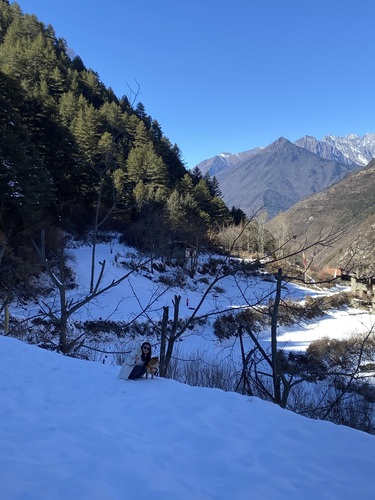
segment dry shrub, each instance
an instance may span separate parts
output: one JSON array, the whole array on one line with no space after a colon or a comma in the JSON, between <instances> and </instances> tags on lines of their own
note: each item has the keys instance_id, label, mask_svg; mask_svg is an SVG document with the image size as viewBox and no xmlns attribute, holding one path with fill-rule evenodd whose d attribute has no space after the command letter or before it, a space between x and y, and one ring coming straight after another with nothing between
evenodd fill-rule
<instances>
[{"instance_id":1,"label":"dry shrub","mask_svg":"<svg viewBox=\"0 0 375 500\"><path fill-rule=\"evenodd\" d=\"M180 382L194 386L216 388L226 391L235 391L237 373L232 363L226 360L220 360L213 355L208 354L198 350L184 356L177 351L171 360L168 369L167 378L171 378Z\"/></svg>"},{"instance_id":2,"label":"dry shrub","mask_svg":"<svg viewBox=\"0 0 375 500\"><path fill-rule=\"evenodd\" d=\"M363 333L361 334L352 334L349 338L343 339L336 339L324 337L311 343L307 349L307 353L322 362L329 368L338 368L347 370L356 369L360 363L362 372L367 369L367 362L372 363L375 356L375 334Z\"/></svg>"},{"instance_id":3,"label":"dry shrub","mask_svg":"<svg viewBox=\"0 0 375 500\"><path fill-rule=\"evenodd\" d=\"M305 318L305 307L297 302L289 301L284 301L279 304L278 315L278 324L284 326L291 326Z\"/></svg>"},{"instance_id":4,"label":"dry shrub","mask_svg":"<svg viewBox=\"0 0 375 500\"><path fill-rule=\"evenodd\" d=\"M350 303L350 296L345 292L334 294L331 295L314 297L310 296L306 296L305 303L305 315L306 319L312 319L324 315L325 312L331 309L340 309L346 306Z\"/></svg>"},{"instance_id":5,"label":"dry shrub","mask_svg":"<svg viewBox=\"0 0 375 500\"><path fill-rule=\"evenodd\" d=\"M238 336L239 329L242 324L248 327L255 333L259 332L268 322L268 317L263 313L251 308L247 308L237 313L229 313L219 316L215 321L213 326L214 328L214 332L218 339L228 339L233 336Z\"/></svg>"},{"instance_id":6,"label":"dry shrub","mask_svg":"<svg viewBox=\"0 0 375 500\"><path fill-rule=\"evenodd\" d=\"M237 322L234 314L229 313L219 316L215 321L213 325L214 332L218 339L222 340L227 339L238 334L238 322Z\"/></svg>"},{"instance_id":7,"label":"dry shrub","mask_svg":"<svg viewBox=\"0 0 375 500\"><path fill-rule=\"evenodd\" d=\"M325 301L328 306L328 307L335 308L342 308L350 304L350 294L343 292L344 293L339 293L328 296L325 297L326 301Z\"/></svg>"}]
</instances>

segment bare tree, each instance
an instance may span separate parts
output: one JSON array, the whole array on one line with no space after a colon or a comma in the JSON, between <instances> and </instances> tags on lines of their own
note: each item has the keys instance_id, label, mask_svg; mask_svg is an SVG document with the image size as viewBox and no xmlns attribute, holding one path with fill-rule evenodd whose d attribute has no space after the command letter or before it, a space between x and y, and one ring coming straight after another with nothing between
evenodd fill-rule
<instances>
[{"instance_id":1,"label":"bare tree","mask_svg":"<svg viewBox=\"0 0 375 500\"><path fill-rule=\"evenodd\" d=\"M111 281L107 286L102 286L103 279L106 263L106 261L99 262L100 268L99 275L94 284L93 288L88 294L81 298L75 300L67 298L67 283L65 269L65 262L66 260L63 246L58 259L58 270L55 271L46 255L45 236L44 230L41 234L41 244L39 246L33 241L41 262L53 284L57 289L59 296L59 307L55 308L43 301L42 309L43 313L53 321L58 327L59 331L59 341L58 350L65 354L69 353L73 347L77 345L79 338L74 339L68 343L67 336L69 318L81 308L104 293L114 288L130 276L137 269L136 267L118 279Z\"/></svg>"},{"instance_id":2,"label":"bare tree","mask_svg":"<svg viewBox=\"0 0 375 500\"><path fill-rule=\"evenodd\" d=\"M262 397L274 402L284 408L287 407L291 392L296 386L305 382L315 382L323 377L333 376L337 377L337 373L331 373L323 368L321 363L303 354L290 354L286 356L283 350L278 350L277 333L280 320L280 307L282 302L285 307L289 307L282 298L281 292L283 284L289 281L299 281L306 284L306 265L304 261L299 272L292 276L284 274L281 267L277 268L274 292L267 308L263 307L263 313L269 316L271 345L270 351L266 350L257 335L246 321L242 320L238 326L237 335L240 340L242 359L242 372L237 387L246 393L251 394L255 392ZM321 418L326 418L332 411L350 392L359 373L362 360L364 347L368 335L359 348L357 361L352 369L346 376L346 382L341 384L339 392L336 384L336 397L330 402L323 413L320 405ZM281 252L275 252L275 257L269 264L273 266L285 263L286 259L309 250L313 258L317 246L331 245L338 241L341 233L330 232L312 244L305 240L298 248L295 243L287 256ZM254 346L248 353L244 352L242 338L244 330L249 336ZM327 284L332 279L319 282L319 284ZM248 303L250 308L256 305ZM289 247L289 241L284 247ZM246 303L246 295L243 299ZM289 266L285 267L290 270Z\"/></svg>"},{"instance_id":3,"label":"bare tree","mask_svg":"<svg viewBox=\"0 0 375 500\"><path fill-rule=\"evenodd\" d=\"M280 357L277 342L277 332L279 317L279 310L283 281L291 279L283 274L282 267L276 267L276 285L273 294L268 296L269 302L268 314L270 318L271 332L271 353L267 353L257 337L245 322L242 326L243 330L247 332L255 346L255 350L251 354L243 352L242 356L243 366L241 378L244 387L250 387L246 372L254 352L260 353L260 357L269 367L268 375L272 378L272 385L263 384L262 389L266 397L282 407L286 407L291 388L307 379L311 374L304 373L298 378L294 369L291 373L287 373ZM171 359L176 341L197 321L212 315L216 315L226 312L217 310L204 315L198 316L200 309L215 286L225 277L231 275L235 278L239 272L244 270L243 264L228 266L230 251L221 263L191 315L185 320L179 319L179 312L181 296L175 295L173 302L173 319L169 323L169 307L164 307L161 336L162 342L161 357L162 361L160 371L162 375L166 374ZM303 239L299 246L296 246L296 236L291 236L294 244L287 256L281 252L274 252L272 257L268 255L268 264L271 268L286 262L287 258L292 258L308 250L313 250L317 245L328 246L333 244L340 238L340 232L328 231L325 235L321 234L317 241L310 243ZM244 294L244 307L255 307L257 304L249 304ZM239 233L232 243L232 249L242 234ZM290 241L282 243L284 248L289 248ZM255 268L257 264L248 264L248 269ZM267 298L263 297L258 300L259 304ZM257 383L262 384L259 376ZM299 279L303 281L303 272ZM254 363L255 369L259 363ZM242 338L242 333L237 337ZM257 375L263 375L259 371ZM247 228L244 226L243 231Z\"/></svg>"},{"instance_id":4,"label":"bare tree","mask_svg":"<svg viewBox=\"0 0 375 500\"><path fill-rule=\"evenodd\" d=\"M198 303L193 310L191 315L186 319L182 321L179 316L180 303L181 299L181 295L175 295L173 302L173 318L171 324L169 324L169 307L164 308L161 335L161 344L163 348L161 351L161 357L162 361L160 367L160 374L166 375L176 342L182 337L182 335L198 321L211 315L217 314L219 311L215 310L208 314L198 316L199 311L216 285L225 277L236 274L239 270L243 271L244 267L243 263L229 267L228 263L231 257L231 252L228 253L218 266L215 274L207 286ZM248 224L244 225L241 231L232 242L232 248L235 246L237 241L250 223L250 220ZM247 266L248 269L258 267L257 263L254 264L250 263Z\"/></svg>"},{"instance_id":5,"label":"bare tree","mask_svg":"<svg viewBox=\"0 0 375 500\"><path fill-rule=\"evenodd\" d=\"M104 224L115 210L117 205L116 192L115 185L112 186L112 206L110 206L102 218L100 220L100 210L102 203L102 196L105 177L111 169L115 169L116 167L115 153L114 149L115 147L114 140L109 132L105 132L99 142L98 147L101 157L101 162L98 166L91 165L92 169L99 175L99 180L96 205L95 211L94 224L92 235L91 269L90 288L90 292L93 292L94 288L95 275L96 249L98 233L99 228Z\"/></svg>"}]
</instances>

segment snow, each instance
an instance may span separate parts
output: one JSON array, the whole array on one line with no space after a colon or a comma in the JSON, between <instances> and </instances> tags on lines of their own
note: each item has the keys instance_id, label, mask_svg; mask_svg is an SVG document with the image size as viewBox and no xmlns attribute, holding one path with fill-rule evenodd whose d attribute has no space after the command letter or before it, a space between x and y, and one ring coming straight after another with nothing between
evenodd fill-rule
<instances>
[{"instance_id":1,"label":"snow","mask_svg":"<svg viewBox=\"0 0 375 500\"><path fill-rule=\"evenodd\" d=\"M216 500L335 499L372 498L375 488L375 437L347 427L305 418L258 399L216 389L200 388L161 378L127 381L118 379L119 366L69 358L8 337L0 336L0 483L1 499L8 500L120 500L132 498L162 500ZM158 286L151 276L134 273L117 288L78 312L79 319L108 318L130 320L154 297L151 316L160 319L162 306L170 304L177 289L168 289L160 297L155 291ZM317 321L279 330L279 345L289 349L305 349L311 341L322 336L342 337L372 326L374 316L352 309L331 312ZM226 290L224 294L212 294L203 306L203 313L222 307L237 307L243 303L243 294L250 300L266 297L274 287L274 283L255 279L250 286L240 281L241 294L232 279L228 278L218 284ZM124 270L113 260L116 255L125 255L129 250L118 244L98 246L97 261L107 260L105 284L119 277ZM75 257L75 268L81 287L78 293L87 294L89 247L71 249ZM213 339L209 331L201 331L202 335L190 335L181 344L185 350L204 346L207 352L223 350L223 345ZM202 283L190 282L182 294L181 315L189 315L191 311L185 302L188 296L190 306L195 306L202 294ZM290 286L283 291L290 298L302 300L309 294L321 292ZM11 315L33 315L38 306L12 304ZM262 341L269 342L267 334Z\"/></svg>"},{"instance_id":2,"label":"snow","mask_svg":"<svg viewBox=\"0 0 375 500\"><path fill-rule=\"evenodd\" d=\"M374 490L375 440L373 436L346 427L308 419L261 400L219 390L193 387L160 378L129 381L118 379L117 367L65 357L7 337L0 337L0 480L1 498L5 500L65 500L69 498L83 500L152 499L159 500L218 500L335 499L372 498Z\"/></svg>"},{"instance_id":3,"label":"snow","mask_svg":"<svg viewBox=\"0 0 375 500\"><path fill-rule=\"evenodd\" d=\"M368 133L361 137L355 134L348 134L344 137L340 137L331 135L323 137L322 142L326 142L337 149L346 157L359 165L366 166L374 156L375 152L375 134L371 133Z\"/></svg>"},{"instance_id":4,"label":"snow","mask_svg":"<svg viewBox=\"0 0 375 500\"><path fill-rule=\"evenodd\" d=\"M207 286L198 276L195 280L190 280L184 275L187 280L184 288L171 287L167 285L163 286L158 282L158 273L136 272L131 275L116 288L102 295L76 314L75 319L88 319L109 318L115 320L130 320L137 316L145 306L152 302L150 316L161 320L162 306L171 305L176 292L182 296L180 313L182 317L191 314L191 308L196 306ZM200 314L206 314L222 308L235 308L244 304L244 295L249 303L268 303L269 298L274 295L275 285L275 280L270 279L266 281L260 277L255 277L250 280L246 278L227 276L216 284L225 291L218 294L214 288L203 305ZM122 267L123 262L138 264L141 262L134 249L116 243L106 244L97 244L96 253L96 276L100 270L99 262L106 262L104 277L102 285L103 288L113 281L118 279L131 269ZM69 252L79 288L67 292L67 297L74 299L78 296L85 297L89 291L91 256L91 247L87 245L71 248ZM318 289L310 289L290 284L283 287L283 297L292 300L302 300L308 295L314 296L326 293ZM39 304L11 304L11 313L15 315L30 315L35 314L39 308ZM43 298L44 302L56 303L56 297ZM339 287L332 292L344 291L345 287ZM186 298L189 298L189 307L185 308ZM144 267L150 267L146 263ZM177 272L175 268L173 275Z\"/></svg>"},{"instance_id":5,"label":"snow","mask_svg":"<svg viewBox=\"0 0 375 500\"><path fill-rule=\"evenodd\" d=\"M306 350L310 343L315 340L327 337L339 339L352 334L361 333L371 330L374 326L375 319L372 315L360 310L350 309L328 312L320 322L313 322L300 326L279 329L278 339L279 347L293 351L302 351Z\"/></svg>"}]
</instances>

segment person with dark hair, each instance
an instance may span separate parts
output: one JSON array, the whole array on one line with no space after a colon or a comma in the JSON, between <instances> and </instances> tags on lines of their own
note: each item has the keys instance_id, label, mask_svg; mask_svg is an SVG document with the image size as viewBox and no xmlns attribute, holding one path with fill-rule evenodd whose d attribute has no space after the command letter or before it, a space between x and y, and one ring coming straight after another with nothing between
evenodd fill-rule
<instances>
[{"instance_id":1,"label":"person with dark hair","mask_svg":"<svg viewBox=\"0 0 375 500\"><path fill-rule=\"evenodd\" d=\"M141 346L130 353L126 358L123 364L119 374L119 378L124 379L128 379L132 380L136 379L141 378L145 375L146 371L146 367L151 357L151 344L148 342L143 342Z\"/></svg>"}]
</instances>

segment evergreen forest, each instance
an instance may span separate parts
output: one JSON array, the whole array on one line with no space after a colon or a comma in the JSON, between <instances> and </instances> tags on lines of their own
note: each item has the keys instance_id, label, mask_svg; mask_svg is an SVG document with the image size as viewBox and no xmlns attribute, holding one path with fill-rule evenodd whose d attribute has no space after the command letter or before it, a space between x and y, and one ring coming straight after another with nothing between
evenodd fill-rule
<instances>
[{"instance_id":1,"label":"evergreen forest","mask_svg":"<svg viewBox=\"0 0 375 500\"><path fill-rule=\"evenodd\" d=\"M94 230L115 231L123 235L123 239L143 251L157 251L178 240L192 245L211 243L213 235L222 228L241 223L246 215L239 209L230 209L224 204L216 178L202 175L198 168L190 171L185 167L180 149L165 136L158 121L147 114L144 104L138 101L136 91L118 98L111 88L106 88L95 71L87 67L78 55L73 57L66 41L57 37L51 25L46 26L34 15L24 14L18 4L0 0L0 284L3 289L11 288L34 274L38 263L36 253L31 242L39 239L41 231L45 232L47 251L55 251L61 244L61 234L68 234L80 239L85 238Z\"/></svg>"}]
</instances>

